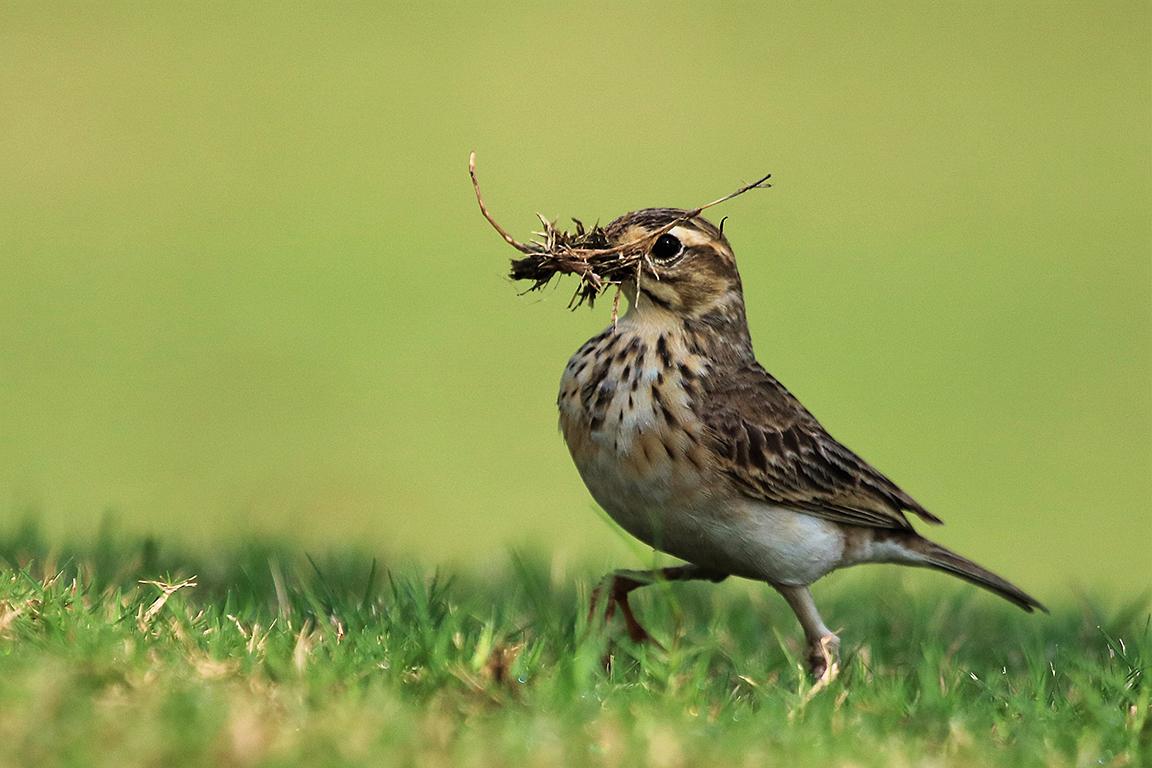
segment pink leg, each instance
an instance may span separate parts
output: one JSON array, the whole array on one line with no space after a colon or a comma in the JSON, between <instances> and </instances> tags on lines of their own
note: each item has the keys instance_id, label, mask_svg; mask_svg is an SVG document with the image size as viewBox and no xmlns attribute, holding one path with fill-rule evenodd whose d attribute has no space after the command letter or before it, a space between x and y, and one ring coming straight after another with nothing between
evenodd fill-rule
<instances>
[{"instance_id":1,"label":"pink leg","mask_svg":"<svg viewBox=\"0 0 1152 768\"><path fill-rule=\"evenodd\" d=\"M808 661L811 674L819 680L835 675L838 668L840 640L823 622L817 610L809 588L805 586L796 587L773 585L787 601L797 617L804 631L808 645Z\"/></svg>"},{"instance_id":2,"label":"pink leg","mask_svg":"<svg viewBox=\"0 0 1152 768\"><path fill-rule=\"evenodd\" d=\"M681 566L645 571L620 570L608 575L592 593L589 615L590 622L597 618L599 602L607 596L607 604L603 612L603 621L612 620L618 605L624 618L626 629L631 640L638 643L655 642L651 636L637 620L628 601L629 592L659 581L674 581L703 580L718 582L727 579L727 575L692 565Z\"/></svg>"}]
</instances>

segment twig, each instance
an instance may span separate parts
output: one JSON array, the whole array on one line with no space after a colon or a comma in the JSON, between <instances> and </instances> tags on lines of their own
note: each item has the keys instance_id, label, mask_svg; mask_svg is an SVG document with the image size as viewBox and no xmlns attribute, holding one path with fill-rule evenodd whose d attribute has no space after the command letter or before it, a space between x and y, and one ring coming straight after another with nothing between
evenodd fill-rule
<instances>
[{"instance_id":1,"label":"twig","mask_svg":"<svg viewBox=\"0 0 1152 768\"><path fill-rule=\"evenodd\" d=\"M491 216L482 198L476 172L476 154L473 150L469 156L469 171L477 201L483 216L508 244L520 251L527 254L538 253L539 251L517 241Z\"/></svg>"}]
</instances>

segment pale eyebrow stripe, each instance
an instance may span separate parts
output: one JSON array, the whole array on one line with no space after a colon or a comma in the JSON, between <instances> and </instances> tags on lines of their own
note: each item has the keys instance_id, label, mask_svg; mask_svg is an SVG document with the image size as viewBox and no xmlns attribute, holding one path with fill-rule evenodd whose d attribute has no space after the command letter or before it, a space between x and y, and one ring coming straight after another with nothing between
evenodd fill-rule
<instances>
[{"instance_id":1,"label":"pale eyebrow stripe","mask_svg":"<svg viewBox=\"0 0 1152 768\"><path fill-rule=\"evenodd\" d=\"M714 239L710 236L693 228L681 226L676 226L669 232L679 239L681 243L688 247L704 245L713 243Z\"/></svg>"}]
</instances>

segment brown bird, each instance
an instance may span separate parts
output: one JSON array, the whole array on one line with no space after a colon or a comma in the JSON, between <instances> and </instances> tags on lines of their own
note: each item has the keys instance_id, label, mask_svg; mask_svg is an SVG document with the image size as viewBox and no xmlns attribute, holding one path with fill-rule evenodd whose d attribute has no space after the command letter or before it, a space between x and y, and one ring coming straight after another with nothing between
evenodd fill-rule
<instances>
[{"instance_id":1,"label":"brown bird","mask_svg":"<svg viewBox=\"0 0 1152 768\"><path fill-rule=\"evenodd\" d=\"M620 286L630 306L626 314L578 349L563 371L558 400L561 429L577 468L592 496L623 529L652 547L686 561L686 565L649 571L619 570L608 576L598 593L608 615L618 607L634 641L650 639L627 603L630 591L658 580L722 580L732 575L767 582L783 596L797 616L807 639L810 670L817 678L835 673L840 641L819 615L808 585L834 570L864 563L893 563L939 569L991 591L1030 612L1043 605L1008 581L917 533L905 514L910 512L933 524L941 521L875 468L832 437L814 416L756 361L748 329L742 285L733 252L722 231L694 211L658 207L629 213L590 234L580 229L579 263L559 265L555 271L577 272L595 287L600 275ZM556 243L524 248L500 230L507 240L531 255L514 264L513 277L532 277L532 268L557 254Z\"/></svg>"}]
</instances>

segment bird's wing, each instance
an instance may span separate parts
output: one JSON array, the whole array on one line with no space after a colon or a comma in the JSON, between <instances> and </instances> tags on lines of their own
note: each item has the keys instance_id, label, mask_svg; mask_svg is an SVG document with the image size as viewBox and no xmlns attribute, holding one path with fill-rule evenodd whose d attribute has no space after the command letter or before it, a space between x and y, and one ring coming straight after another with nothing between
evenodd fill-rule
<instances>
[{"instance_id":1,"label":"bird's wing","mask_svg":"<svg viewBox=\"0 0 1152 768\"><path fill-rule=\"evenodd\" d=\"M757 364L752 364L714 383L701 410L714 460L741 492L751 498L787 508L798 509L839 523L880 528L912 529L904 511L910 511L931 522L941 522L875 468L835 440L787 389Z\"/></svg>"}]
</instances>

